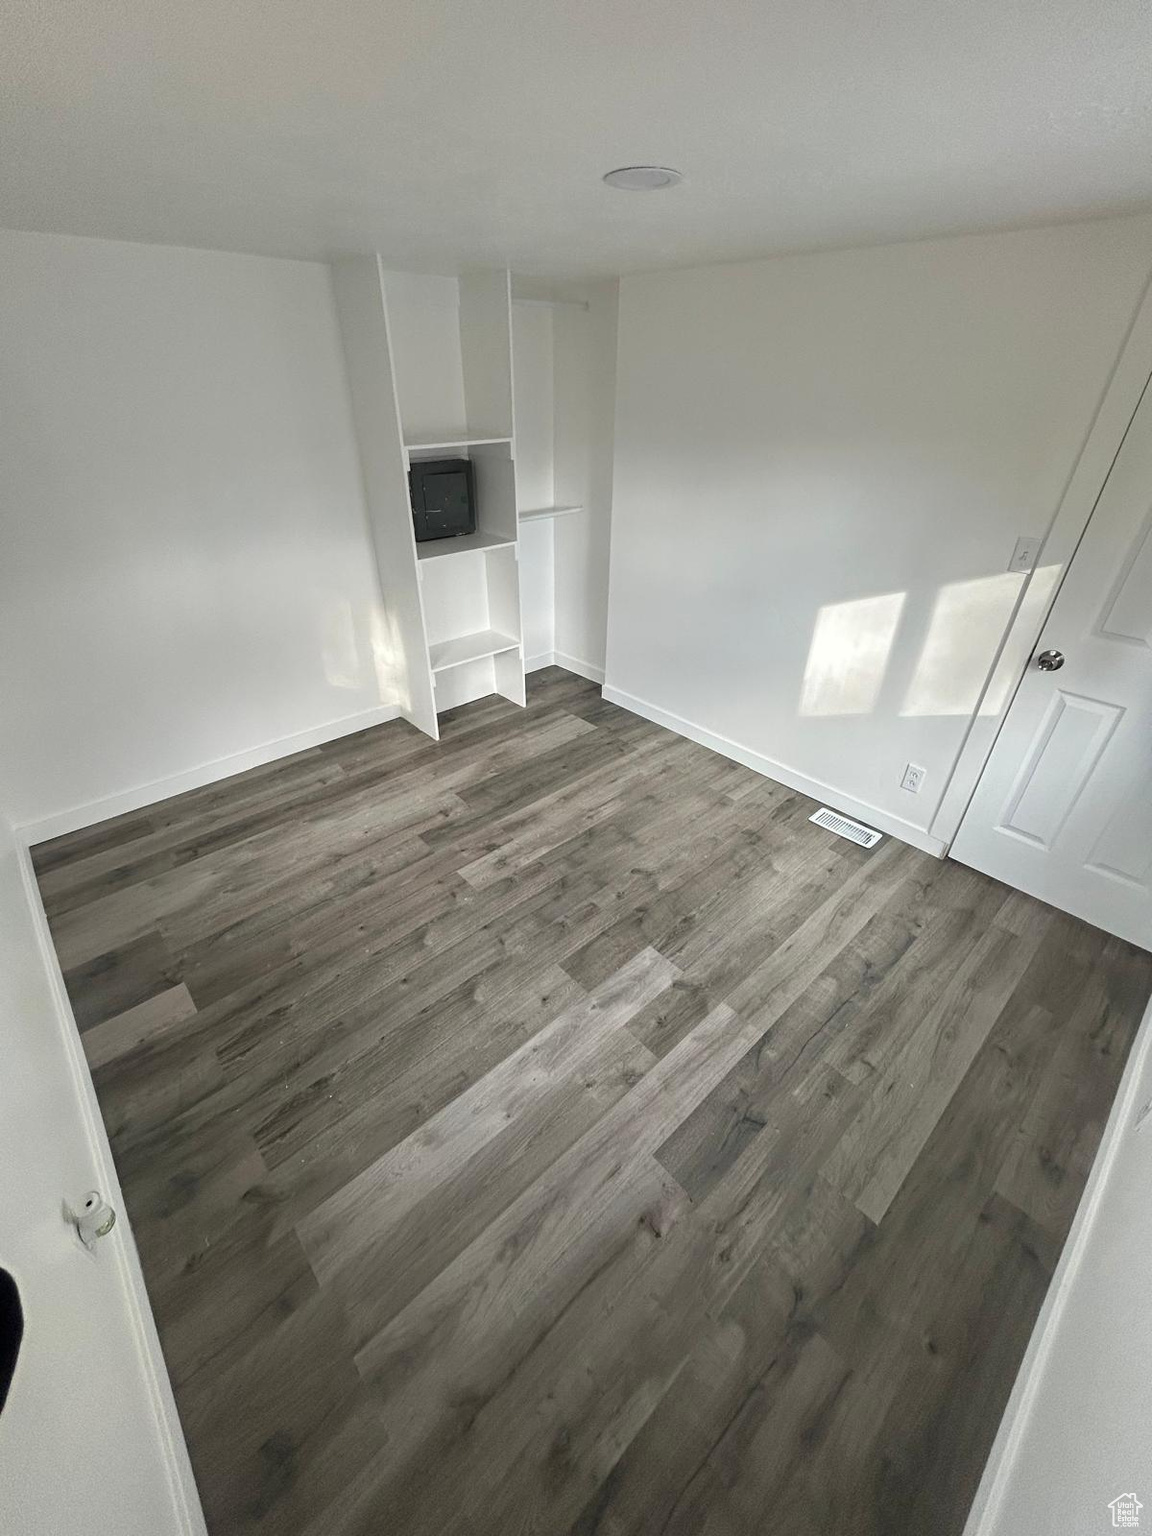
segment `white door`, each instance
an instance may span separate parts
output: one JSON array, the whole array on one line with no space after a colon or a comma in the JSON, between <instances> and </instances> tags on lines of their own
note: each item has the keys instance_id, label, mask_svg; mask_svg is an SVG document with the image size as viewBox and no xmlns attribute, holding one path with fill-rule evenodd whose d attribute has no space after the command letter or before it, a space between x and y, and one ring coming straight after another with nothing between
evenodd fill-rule
<instances>
[{"instance_id":1,"label":"white door","mask_svg":"<svg viewBox=\"0 0 1152 1536\"><path fill-rule=\"evenodd\" d=\"M46 969L34 912L14 837L0 816L0 1265L16 1281L23 1315L23 1334L0 1419L0 1531L9 1536L202 1536L205 1528L146 1302L126 1220L87 1250L64 1216L64 1205L78 1210L95 1183L119 1203L88 1081L82 1079L73 1023L57 1005L53 975Z\"/></svg>"},{"instance_id":2,"label":"white door","mask_svg":"<svg viewBox=\"0 0 1152 1536\"><path fill-rule=\"evenodd\" d=\"M951 856L1112 933L1152 950L1152 388L1146 388L950 851Z\"/></svg>"}]
</instances>

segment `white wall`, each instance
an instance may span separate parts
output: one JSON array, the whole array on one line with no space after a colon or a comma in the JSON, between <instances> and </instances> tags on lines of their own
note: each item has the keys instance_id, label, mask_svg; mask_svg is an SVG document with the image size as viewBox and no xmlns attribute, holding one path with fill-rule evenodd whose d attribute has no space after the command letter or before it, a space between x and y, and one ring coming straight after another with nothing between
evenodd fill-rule
<instances>
[{"instance_id":1,"label":"white wall","mask_svg":"<svg viewBox=\"0 0 1152 1536\"><path fill-rule=\"evenodd\" d=\"M548 508L554 504L554 455L555 449L553 308L543 305L514 303L512 309L517 494L521 509Z\"/></svg>"},{"instance_id":2,"label":"white wall","mask_svg":"<svg viewBox=\"0 0 1152 1536\"><path fill-rule=\"evenodd\" d=\"M553 307L513 304L517 470L523 507L580 507L580 512L550 521L526 522L521 526L521 583L527 663L548 659L602 681L606 642L612 487L617 284L613 281L586 286L527 284L535 297L567 298Z\"/></svg>"},{"instance_id":3,"label":"white wall","mask_svg":"<svg viewBox=\"0 0 1152 1536\"><path fill-rule=\"evenodd\" d=\"M552 660L598 680L603 680L607 619L611 511L617 284L613 281L585 286L559 285L568 300L551 306L513 303L513 326L517 472L521 507L580 507L578 514L521 524L521 587L527 664ZM537 283L535 297L546 297L549 285Z\"/></svg>"},{"instance_id":4,"label":"white wall","mask_svg":"<svg viewBox=\"0 0 1152 1536\"><path fill-rule=\"evenodd\" d=\"M10 1394L0 1420L0 1530L23 1536L59 1536L68 1531L92 1536L175 1536L203 1529L192 1485L182 1444L167 1441L165 1411L174 1414L166 1381L155 1378L145 1344L152 1320L133 1312L132 1299L146 1310L143 1285L120 1204L120 1225L89 1254L61 1215L64 1200L76 1206L93 1186L120 1203L86 1078L79 1075L38 945L14 839L7 823L0 818L0 1037L4 1045L0 1077L0 1261L18 1281L25 1315L24 1342Z\"/></svg>"},{"instance_id":5,"label":"white wall","mask_svg":"<svg viewBox=\"0 0 1152 1536\"><path fill-rule=\"evenodd\" d=\"M512 304L513 366L517 497L522 510L554 506L554 374L553 311L544 305ZM553 520L522 521L519 528L521 612L526 666L550 663L555 646L555 544Z\"/></svg>"},{"instance_id":6,"label":"white wall","mask_svg":"<svg viewBox=\"0 0 1152 1536\"><path fill-rule=\"evenodd\" d=\"M192 769L226 758L220 773L304 743L391 714L388 643L368 534L329 270L322 265L64 237L0 233L0 533L0 710L12 750L0 783L0 798L15 821L78 825L181 787Z\"/></svg>"},{"instance_id":7,"label":"white wall","mask_svg":"<svg viewBox=\"0 0 1152 1536\"><path fill-rule=\"evenodd\" d=\"M1134 1492L1143 1503L1142 1526L1152 1517L1152 1455L1149 1450L1149 1425L1152 1421L1152 1309L1148 1305L1152 1236L1152 1119L1147 1111L1152 1095L1152 1013L1149 1009L1087 1192L989 1464L968 1529L971 1536L1049 1536L1053 1533L1112 1529L1108 1506L1115 1497Z\"/></svg>"},{"instance_id":8,"label":"white wall","mask_svg":"<svg viewBox=\"0 0 1152 1536\"><path fill-rule=\"evenodd\" d=\"M613 501L613 459L617 336L617 283L612 281L589 286L585 291L590 308L585 312L562 306L555 313L555 492L558 505L577 504L585 508L579 516L565 517L556 524L556 660L603 680L608 616L609 558Z\"/></svg>"},{"instance_id":9,"label":"white wall","mask_svg":"<svg viewBox=\"0 0 1152 1536\"><path fill-rule=\"evenodd\" d=\"M764 769L913 839L924 841L1021 584L1006 571L1017 535L1046 533L1152 266L1152 220L1136 219L806 256L621 280L607 684L614 695L712 739ZM928 769L923 791L913 797L898 786L909 760Z\"/></svg>"}]
</instances>

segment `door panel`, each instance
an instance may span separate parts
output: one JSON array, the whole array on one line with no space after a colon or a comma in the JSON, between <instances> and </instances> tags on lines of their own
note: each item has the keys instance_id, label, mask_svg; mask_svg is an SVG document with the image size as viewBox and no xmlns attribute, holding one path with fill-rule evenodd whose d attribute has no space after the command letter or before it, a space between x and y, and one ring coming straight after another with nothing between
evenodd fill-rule
<instances>
[{"instance_id":1,"label":"door panel","mask_svg":"<svg viewBox=\"0 0 1152 1536\"><path fill-rule=\"evenodd\" d=\"M1150 510L1114 590L1107 602L1097 631L1102 637L1147 646L1152 642L1152 510Z\"/></svg>"},{"instance_id":2,"label":"door panel","mask_svg":"<svg viewBox=\"0 0 1152 1536\"><path fill-rule=\"evenodd\" d=\"M1144 947L1152 948L1152 392L1147 388L1035 649L1065 654L1060 671L1043 671L1033 660L1019 688L951 849L952 856Z\"/></svg>"},{"instance_id":3,"label":"door panel","mask_svg":"<svg viewBox=\"0 0 1152 1536\"><path fill-rule=\"evenodd\" d=\"M1010 799L999 828L1013 833L1050 850L1097 766L1123 710L1101 701L1086 699L1061 691L1056 695L1020 779L1019 786Z\"/></svg>"},{"instance_id":4,"label":"door panel","mask_svg":"<svg viewBox=\"0 0 1152 1536\"><path fill-rule=\"evenodd\" d=\"M1137 796L1133 794L1131 807L1124 804L1116 810L1091 850L1088 861L1091 868L1105 875L1147 888L1152 880L1152 795ZM1152 777L1152 763L1148 763L1148 774Z\"/></svg>"}]
</instances>

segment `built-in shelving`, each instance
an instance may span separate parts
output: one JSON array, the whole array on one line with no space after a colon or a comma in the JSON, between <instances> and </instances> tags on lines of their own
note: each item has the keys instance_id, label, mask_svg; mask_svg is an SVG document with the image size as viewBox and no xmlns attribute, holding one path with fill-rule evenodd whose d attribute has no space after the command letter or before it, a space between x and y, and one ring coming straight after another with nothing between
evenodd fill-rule
<instances>
[{"instance_id":1,"label":"built-in shelving","mask_svg":"<svg viewBox=\"0 0 1152 1536\"><path fill-rule=\"evenodd\" d=\"M518 519L522 522L555 518L581 512L584 508L575 504L568 506L555 506L521 511Z\"/></svg>"},{"instance_id":2,"label":"built-in shelving","mask_svg":"<svg viewBox=\"0 0 1152 1536\"><path fill-rule=\"evenodd\" d=\"M416 543L417 557L420 562L496 549L515 546L515 539L480 531L470 534L425 541Z\"/></svg>"},{"instance_id":3,"label":"built-in shelving","mask_svg":"<svg viewBox=\"0 0 1152 1536\"><path fill-rule=\"evenodd\" d=\"M611 466L600 423L601 377L608 382L615 351L615 297L568 285L553 291L530 279L512 280L508 271L477 271L457 277L388 271L378 256L351 256L332 263L370 526L387 620L373 649L404 717L436 740L443 711L495 692L523 706L525 699L525 657L594 654L602 595L593 591L606 569L606 529L598 478ZM459 538L416 542L409 496L409 471L422 460L465 457L472 463L477 531Z\"/></svg>"},{"instance_id":4,"label":"built-in shelving","mask_svg":"<svg viewBox=\"0 0 1152 1536\"><path fill-rule=\"evenodd\" d=\"M407 453L445 452L451 450L467 449L472 447L511 444L511 438L506 436L460 436L455 438L440 440L415 440L405 442L404 446Z\"/></svg>"},{"instance_id":5,"label":"built-in shelving","mask_svg":"<svg viewBox=\"0 0 1152 1536\"><path fill-rule=\"evenodd\" d=\"M429 650L432 673L439 673L471 662L488 658L518 649L520 642L518 638L490 629L455 637L432 645Z\"/></svg>"},{"instance_id":6,"label":"built-in shelving","mask_svg":"<svg viewBox=\"0 0 1152 1536\"><path fill-rule=\"evenodd\" d=\"M513 414L510 275L505 271L468 273L458 279L388 272L378 257L350 257L334 263L335 288L381 586L392 627L386 658L402 714L430 736L439 738L438 712L495 691L521 705L525 703ZM436 457L468 457L474 469L477 529L471 535L416 544L407 479L413 462Z\"/></svg>"}]
</instances>

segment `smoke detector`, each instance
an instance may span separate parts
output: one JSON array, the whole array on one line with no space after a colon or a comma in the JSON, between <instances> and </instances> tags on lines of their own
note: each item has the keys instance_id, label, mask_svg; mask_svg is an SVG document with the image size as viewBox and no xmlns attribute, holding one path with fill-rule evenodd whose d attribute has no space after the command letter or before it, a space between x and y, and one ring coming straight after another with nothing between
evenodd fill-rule
<instances>
[{"instance_id":1,"label":"smoke detector","mask_svg":"<svg viewBox=\"0 0 1152 1536\"><path fill-rule=\"evenodd\" d=\"M629 191L651 191L675 186L683 180L683 173L673 168L651 165L639 165L619 168L610 171L603 176L603 181L610 186Z\"/></svg>"}]
</instances>

